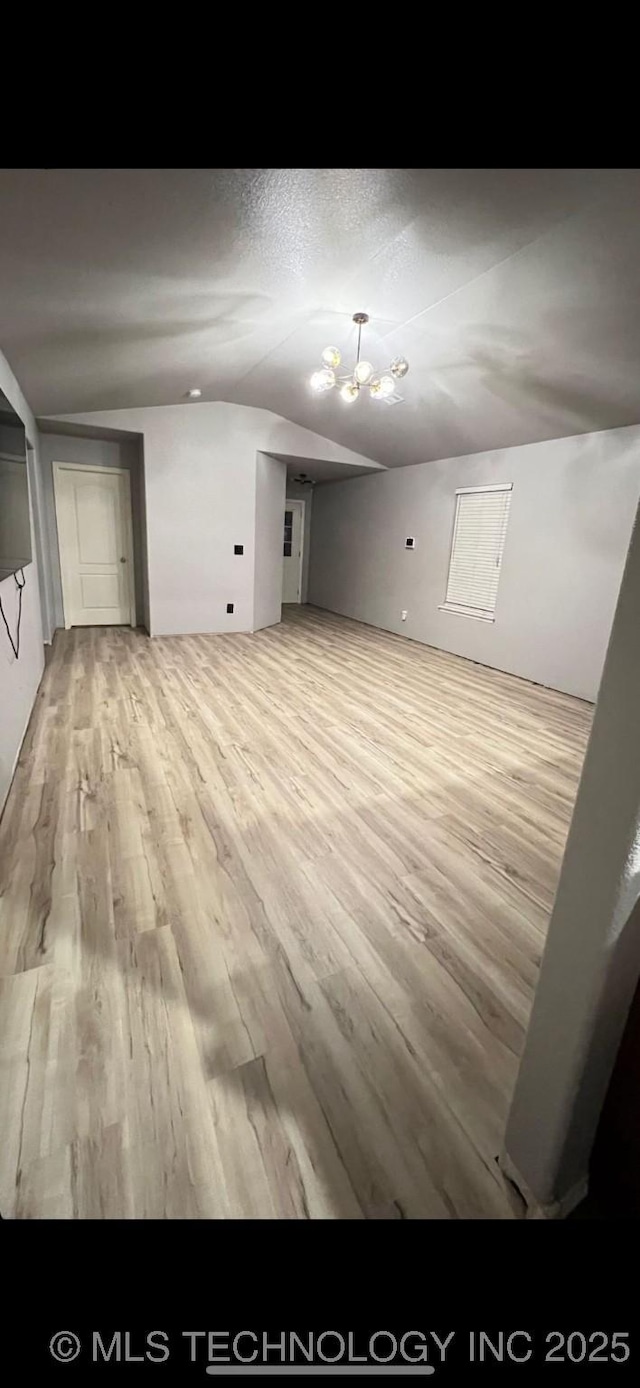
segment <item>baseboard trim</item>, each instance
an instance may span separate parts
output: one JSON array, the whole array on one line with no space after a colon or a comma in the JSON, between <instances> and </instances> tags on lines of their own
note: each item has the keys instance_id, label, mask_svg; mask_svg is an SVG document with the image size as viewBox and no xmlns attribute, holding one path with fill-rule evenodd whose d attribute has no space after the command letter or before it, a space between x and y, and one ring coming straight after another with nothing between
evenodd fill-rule
<instances>
[{"instance_id":1,"label":"baseboard trim","mask_svg":"<svg viewBox=\"0 0 640 1388\"><path fill-rule=\"evenodd\" d=\"M346 612L324 607L309 599L306 605L314 607L319 611L328 613L382 632L401 641L409 641L430 650L436 651L468 664L477 665L484 669L494 670L498 674L503 674L537 688L550 689L589 704L594 708L597 697L597 692L593 695L580 694L557 685L550 685L544 682L508 669L501 665L493 665L481 660L474 656L462 655L449 647L436 645L421 638L396 629L396 627L386 627Z\"/></svg>"},{"instance_id":2,"label":"baseboard trim","mask_svg":"<svg viewBox=\"0 0 640 1388\"><path fill-rule=\"evenodd\" d=\"M525 1219L564 1219L586 1198L588 1191L588 1173L578 1179L567 1192L552 1202L541 1202L533 1193L524 1178L507 1153L503 1151L497 1161L503 1175L517 1190L525 1205Z\"/></svg>"}]
</instances>

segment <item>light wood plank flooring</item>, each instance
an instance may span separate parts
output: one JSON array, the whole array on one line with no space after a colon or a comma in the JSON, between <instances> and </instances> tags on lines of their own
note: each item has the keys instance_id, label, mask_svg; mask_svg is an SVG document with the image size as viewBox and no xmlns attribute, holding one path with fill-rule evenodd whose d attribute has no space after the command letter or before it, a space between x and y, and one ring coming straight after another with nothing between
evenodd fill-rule
<instances>
[{"instance_id":1,"label":"light wood plank flooring","mask_svg":"<svg viewBox=\"0 0 640 1388\"><path fill-rule=\"evenodd\" d=\"M293 608L281 625L254 635L149 639L123 628L79 629L57 635L0 829L0 1040L2 1044L0 1208L5 1217L510 1218L520 1212L495 1168L592 713L588 704L312 608Z\"/></svg>"}]
</instances>

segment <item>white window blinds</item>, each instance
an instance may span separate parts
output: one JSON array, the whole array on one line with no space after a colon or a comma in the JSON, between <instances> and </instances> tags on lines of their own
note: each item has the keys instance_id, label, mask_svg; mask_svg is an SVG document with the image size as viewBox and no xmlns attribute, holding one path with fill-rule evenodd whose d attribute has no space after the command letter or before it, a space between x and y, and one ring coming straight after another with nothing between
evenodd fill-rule
<instances>
[{"instance_id":1,"label":"white window blinds","mask_svg":"<svg viewBox=\"0 0 640 1388\"><path fill-rule=\"evenodd\" d=\"M491 620L494 615L503 550L506 536L512 484L497 486L457 490L454 527L445 604L446 609Z\"/></svg>"}]
</instances>

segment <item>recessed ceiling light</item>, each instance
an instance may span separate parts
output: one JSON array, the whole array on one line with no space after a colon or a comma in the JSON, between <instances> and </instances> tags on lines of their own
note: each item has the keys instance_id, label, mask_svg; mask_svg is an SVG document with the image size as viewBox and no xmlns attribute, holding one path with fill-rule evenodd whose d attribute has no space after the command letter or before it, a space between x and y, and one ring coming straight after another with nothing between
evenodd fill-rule
<instances>
[{"instance_id":1,"label":"recessed ceiling light","mask_svg":"<svg viewBox=\"0 0 640 1388\"><path fill-rule=\"evenodd\" d=\"M202 393L201 388L192 388L187 391L188 398L193 399L197 399L201 397Z\"/></svg>"}]
</instances>

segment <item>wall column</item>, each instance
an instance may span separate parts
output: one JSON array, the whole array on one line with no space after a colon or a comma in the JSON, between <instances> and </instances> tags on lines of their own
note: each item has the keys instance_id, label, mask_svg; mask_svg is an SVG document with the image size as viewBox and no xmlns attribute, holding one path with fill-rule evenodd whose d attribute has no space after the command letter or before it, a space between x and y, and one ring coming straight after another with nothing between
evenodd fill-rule
<instances>
[{"instance_id":1,"label":"wall column","mask_svg":"<svg viewBox=\"0 0 640 1388\"><path fill-rule=\"evenodd\" d=\"M507 1125L502 1165L524 1193L532 1214L563 1214L585 1194L590 1154L601 1108L640 971L640 930L632 912L640 894L640 519L636 518L610 639L592 728L565 853L525 1047Z\"/></svg>"}]
</instances>

